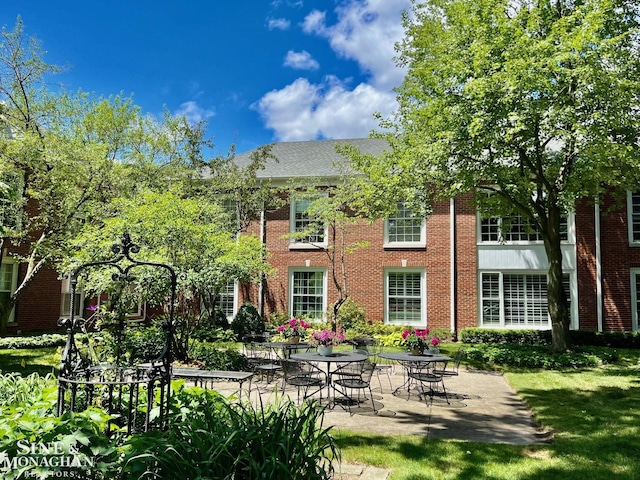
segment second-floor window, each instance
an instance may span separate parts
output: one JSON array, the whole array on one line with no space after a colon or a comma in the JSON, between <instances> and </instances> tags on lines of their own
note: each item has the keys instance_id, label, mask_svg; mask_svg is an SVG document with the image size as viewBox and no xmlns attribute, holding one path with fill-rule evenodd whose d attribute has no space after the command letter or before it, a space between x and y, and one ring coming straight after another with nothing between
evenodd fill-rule
<instances>
[{"instance_id":1,"label":"second-floor window","mask_svg":"<svg viewBox=\"0 0 640 480\"><path fill-rule=\"evenodd\" d=\"M629 233L629 239L630 243L636 243L640 244L640 192L628 192L627 202Z\"/></svg>"},{"instance_id":2,"label":"second-floor window","mask_svg":"<svg viewBox=\"0 0 640 480\"><path fill-rule=\"evenodd\" d=\"M541 242L543 239L539 231L534 228L530 221L519 214L499 218L495 217L484 218L480 220L480 241L485 242ZM568 218L566 215L561 218L560 230L561 228L561 241L568 241Z\"/></svg>"},{"instance_id":3,"label":"second-floor window","mask_svg":"<svg viewBox=\"0 0 640 480\"><path fill-rule=\"evenodd\" d=\"M327 237L326 232L326 227L319 225L316 219L308 214L308 209L314 198L294 199L292 200L291 215L291 233L294 234L306 233L302 236L296 236L291 239L291 244L306 245L304 244L325 245Z\"/></svg>"},{"instance_id":4,"label":"second-floor window","mask_svg":"<svg viewBox=\"0 0 640 480\"><path fill-rule=\"evenodd\" d=\"M425 222L423 218L417 217L410 208L402 202L399 202L396 214L386 220L385 227L385 246L394 247L410 247L423 246L426 244L425 233Z\"/></svg>"}]
</instances>

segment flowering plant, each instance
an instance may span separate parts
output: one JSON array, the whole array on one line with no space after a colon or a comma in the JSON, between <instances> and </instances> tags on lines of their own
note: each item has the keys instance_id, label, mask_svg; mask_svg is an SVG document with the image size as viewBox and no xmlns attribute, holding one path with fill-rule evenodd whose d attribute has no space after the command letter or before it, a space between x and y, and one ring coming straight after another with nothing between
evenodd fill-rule
<instances>
[{"instance_id":1,"label":"flowering plant","mask_svg":"<svg viewBox=\"0 0 640 480\"><path fill-rule=\"evenodd\" d=\"M308 323L301 319L292 318L290 321L282 325L277 328L277 332L283 334L285 338L288 338L296 336L302 337L310 326Z\"/></svg>"},{"instance_id":2,"label":"flowering plant","mask_svg":"<svg viewBox=\"0 0 640 480\"><path fill-rule=\"evenodd\" d=\"M410 351L413 350L418 350L423 351L430 346L435 348L441 341L436 337L429 337L430 329L424 329L406 330L402 333L403 343L406 349Z\"/></svg>"},{"instance_id":3,"label":"flowering plant","mask_svg":"<svg viewBox=\"0 0 640 480\"><path fill-rule=\"evenodd\" d=\"M320 330L316 330L312 331L310 336L309 343L313 345L331 346L335 346L341 343L345 339L343 335L339 333L334 332L329 329L324 329Z\"/></svg>"}]
</instances>

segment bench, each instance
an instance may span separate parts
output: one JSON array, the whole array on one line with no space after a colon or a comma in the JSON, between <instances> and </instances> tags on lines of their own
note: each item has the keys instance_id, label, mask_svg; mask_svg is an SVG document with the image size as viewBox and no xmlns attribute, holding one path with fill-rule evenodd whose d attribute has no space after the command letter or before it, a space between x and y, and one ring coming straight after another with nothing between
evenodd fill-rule
<instances>
[{"instance_id":1,"label":"bench","mask_svg":"<svg viewBox=\"0 0 640 480\"><path fill-rule=\"evenodd\" d=\"M195 384L207 388L207 382L218 380L238 382L241 396L242 386L245 381L249 382L248 392L251 392L251 382L254 372L238 371L212 370L208 370L186 367L174 367L172 370L172 377L185 379L194 381Z\"/></svg>"}]
</instances>

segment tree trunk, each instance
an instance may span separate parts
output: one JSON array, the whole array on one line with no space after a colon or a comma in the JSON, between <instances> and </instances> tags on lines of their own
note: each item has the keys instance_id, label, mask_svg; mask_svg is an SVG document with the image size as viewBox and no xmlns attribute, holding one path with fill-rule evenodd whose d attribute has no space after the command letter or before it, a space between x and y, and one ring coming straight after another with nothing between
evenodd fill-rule
<instances>
[{"instance_id":1,"label":"tree trunk","mask_svg":"<svg viewBox=\"0 0 640 480\"><path fill-rule=\"evenodd\" d=\"M559 353L565 352L568 348L569 340L568 336L570 319L567 298L563 283L563 275L562 256L560 232L560 224L561 210L559 206L550 206L549 211L549 221L548 236L546 236L544 243L549 265L547 289L548 301L548 307L552 328L552 352Z\"/></svg>"}]
</instances>

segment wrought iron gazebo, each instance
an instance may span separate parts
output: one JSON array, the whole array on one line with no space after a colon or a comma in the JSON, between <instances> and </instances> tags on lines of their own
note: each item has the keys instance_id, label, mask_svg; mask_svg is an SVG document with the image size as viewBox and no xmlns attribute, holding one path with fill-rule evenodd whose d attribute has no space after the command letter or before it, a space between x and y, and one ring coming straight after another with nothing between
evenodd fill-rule
<instances>
[{"instance_id":1,"label":"wrought iron gazebo","mask_svg":"<svg viewBox=\"0 0 640 480\"><path fill-rule=\"evenodd\" d=\"M113 245L111 249L115 256L110 260L85 263L71 273L71 312L68 318L61 319L60 324L67 329L67 339L60 366L57 409L58 415L68 412L81 411L91 406L99 406L112 415L118 426L127 428L127 433L165 427L171 392L171 379L175 323L174 318L174 306L176 297L177 279L175 271L167 264L141 261L131 257L139 252L139 246L131 242L130 234L124 233L120 242ZM87 320L78 315L79 304L76 299L76 292L79 276L94 267L113 269L112 281L121 284L130 283L134 278L132 271L140 267L151 267L164 271L170 284L168 317L163 323L163 330L166 336L162 352L153 361L129 365L120 358L121 347L117 343L122 342L128 321L122 308L116 311L111 326L114 332L117 356L109 362L101 362L89 355L82 355L78 343L78 334L86 331Z\"/></svg>"}]
</instances>

